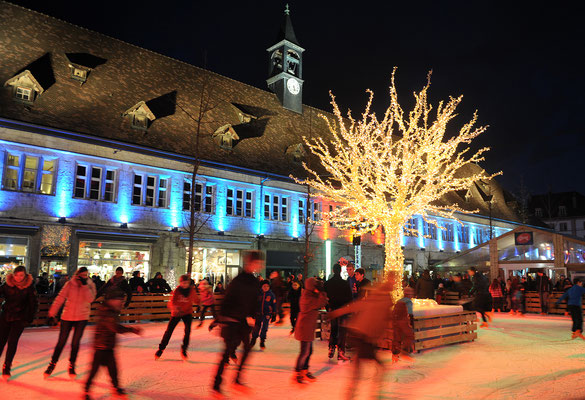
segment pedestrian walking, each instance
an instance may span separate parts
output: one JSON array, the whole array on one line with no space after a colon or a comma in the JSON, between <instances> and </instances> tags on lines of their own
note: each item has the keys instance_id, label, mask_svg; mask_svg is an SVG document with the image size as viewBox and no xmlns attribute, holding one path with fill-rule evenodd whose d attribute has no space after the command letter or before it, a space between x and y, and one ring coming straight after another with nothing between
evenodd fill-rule
<instances>
[{"instance_id":1,"label":"pedestrian walking","mask_svg":"<svg viewBox=\"0 0 585 400\"><path fill-rule=\"evenodd\" d=\"M107 367L111 380L113 386L117 395L126 395L125 391L119 384L118 371L114 349L116 345L116 334L129 332L137 334L141 334L141 329L136 327L130 327L122 326L118 321L120 312L124 304L125 293L118 287L114 287L106 293L104 302L99 307L94 340L94 355L90 372L85 385L84 395L86 400L90 400L90 391L93 380L101 365Z\"/></svg>"},{"instance_id":2,"label":"pedestrian walking","mask_svg":"<svg viewBox=\"0 0 585 400\"><path fill-rule=\"evenodd\" d=\"M261 287L262 293L259 297L259 302L260 306L255 318L255 324L253 329L250 347L254 347L255 344L258 337L260 337L260 348L265 349L265 344L269 323L274 321L277 311L277 301L274 293L271 289L269 280L265 280L261 282Z\"/></svg>"},{"instance_id":3,"label":"pedestrian walking","mask_svg":"<svg viewBox=\"0 0 585 400\"><path fill-rule=\"evenodd\" d=\"M305 282L305 287L302 291L300 302L300 312L297 321L295 331L295 337L300 343L300 352L296 362L294 380L298 383L302 383L306 381L313 381L317 378L309 371L310 358L313 350L313 343L319 310L325 306L328 300L321 281L316 278L308 278Z\"/></svg>"},{"instance_id":4,"label":"pedestrian walking","mask_svg":"<svg viewBox=\"0 0 585 400\"><path fill-rule=\"evenodd\" d=\"M243 343L244 349L234 382L234 387L239 390L247 390L241 379L242 371L250 351L250 337L251 329L247 319L254 317L258 309L258 296L260 292L260 283L253 274L262 270L264 266L264 258L261 251L248 251L243 253L243 270L237 277L232 280L227 289L218 318L218 323L221 327L221 335L224 340L225 347L219 362L213 385L213 391L216 396L221 395L222 376L226 365L230 358L237 360L235 352L240 343Z\"/></svg>"},{"instance_id":5,"label":"pedestrian walking","mask_svg":"<svg viewBox=\"0 0 585 400\"><path fill-rule=\"evenodd\" d=\"M334 264L332 268L333 276L325 282L324 289L327 294L328 299L328 311L334 311L344 306L352 301L352 293L350 285L341 276L341 264ZM346 345L346 333L344 325L345 319L344 315L339 317L331 319L331 325L329 341L329 348L328 355L329 359L333 358L337 348L338 356L338 360L345 361L350 359L345 355Z\"/></svg>"},{"instance_id":6,"label":"pedestrian walking","mask_svg":"<svg viewBox=\"0 0 585 400\"><path fill-rule=\"evenodd\" d=\"M53 372L71 332L73 329L73 335L71 343L71 348L68 371L69 376L73 379L77 376L75 369L76 361L81 339L90 316L91 304L95 298L97 293L94 282L88 276L88 271L86 267L80 267L76 272L73 277L63 288L53 302L49 310L48 315L50 319L54 320L63 305L63 312L61 316L60 331L58 340L52 355L50 363L44 373L45 378L48 378Z\"/></svg>"},{"instance_id":7,"label":"pedestrian walking","mask_svg":"<svg viewBox=\"0 0 585 400\"><path fill-rule=\"evenodd\" d=\"M193 316L193 306L199 303L199 299L194 287L191 284L191 279L188 274L184 274L180 278L179 286L174 290L170 301L167 303L171 311L171 318L168 323L165 333L164 333L158 349L155 354L155 361L161 357L169 342L173 332L180 320L182 320L185 328L183 342L181 349L181 356L185 361L188 357L187 351L189 346L191 327Z\"/></svg>"},{"instance_id":8,"label":"pedestrian walking","mask_svg":"<svg viewBox=\"0 0 585 400\"><path fill-rule=\"evenodd\" d=\"M567 309L570 313L572 320L572 339L578 337L585 339L582 333L583 331L582 297L585 293L585 287L583 287L583 282L578 278L574 278L574 285L569 289L556 301L555 305L560 304L563 300L567 299Z\"/></svg>"},{"instance_id":9,"label":"pedestrian walking","mask_svg":"<svg viewBox=\"0 0 585 400\"><path fill-rule=\"evenodd\" d=\"M5 283L0 286L0 296L4 301L0 315L0 357L5 347L7 347L4 363L2 370L2 377L8 380L11 376L11 366L16 353L19 340L26 325L32 322L36 313L38 304L37 296L32 275L27 274L24 266L18 266L14 268L13 272L7 275Z\"/></svg>"}]
</instances>

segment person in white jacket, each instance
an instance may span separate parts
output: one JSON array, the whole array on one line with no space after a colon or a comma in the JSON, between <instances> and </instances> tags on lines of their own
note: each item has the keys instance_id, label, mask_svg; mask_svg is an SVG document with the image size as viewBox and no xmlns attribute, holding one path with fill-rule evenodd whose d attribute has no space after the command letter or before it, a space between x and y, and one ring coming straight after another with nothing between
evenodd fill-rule
<instances>
[{"instance_id":1,"label":"person in white jacket","mask_svg":"<svg viewBox=\"0 0 585 400\"><path fill-rule=\"evenodd\" d=\"M69 376L73 379L76 377L75 364L82 335L90 317L91 304L95 298L96 294L96 288L94 283L88 276L88 271L86 267L82 267L77 270L72 280L68 281L53 302L48 313L50 319L54 319L64 303L64 308L61 317L60 334L52 356L51 362L44 373L45 378L49 377L55 368L56 364L67 341L72 328L74 331L71 346L70 361L68 370Z\"/></svg>"}]
</instances>

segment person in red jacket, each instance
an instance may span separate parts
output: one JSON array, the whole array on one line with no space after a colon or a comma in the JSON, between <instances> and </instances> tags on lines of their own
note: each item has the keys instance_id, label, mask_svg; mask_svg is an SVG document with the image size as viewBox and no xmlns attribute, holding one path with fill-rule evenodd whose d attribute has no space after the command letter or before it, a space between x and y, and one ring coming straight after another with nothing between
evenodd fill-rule
<instances>
[{"instance_id":1,"label":"person in red jacket","mask_svg":"<svg viewBox=\"0 0 585 400\"><path fill-rule=\"evenodd\" d=\"M194 288L191 284L191 279L188 274L184 274L180 278L179 286L173 292L172 297L168 304L171 311L171 316L167 328L159 345L159 349L155 352L155 360L159 359L168 344L173 332L180 320L184 321L185 330L181 352L181 357L187 360L187 351L189 344L192 320L193 320L193 305L199 304L199 298Z\"/></svg>"}]
</instances>

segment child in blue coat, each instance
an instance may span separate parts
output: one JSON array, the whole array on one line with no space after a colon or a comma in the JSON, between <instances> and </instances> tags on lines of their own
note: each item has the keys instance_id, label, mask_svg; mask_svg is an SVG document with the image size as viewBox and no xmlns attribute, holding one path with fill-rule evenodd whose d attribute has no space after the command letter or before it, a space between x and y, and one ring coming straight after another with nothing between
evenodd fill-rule
<instances>
[{"instance_id":1,"label":"child in blue coat","mask_svg":"<svg viewBox=\"0 0 585 400\"><path fill-rule=\"evenodd\" d=\"M567 304L567 310L570 312L573 323L572 328L572 339L579 337L585 340L585 338L582 334L583 326L582 301L582 297L585 293L585 288L583 287L583 283L579 278L575 278L573 286L563 294L561 298L555 303L557 305L565 299L568 299Z\"/></svg>"},{"instance_id":2,"label":"child in blue coat","mask_svg":"<svg viewBox=\"0 0 585 400\"><path fill-rule=\"evenodd\" d=\"M261 285L262 291L259 299L260 309L256 315L255 324L252 335L251 344L253 348L259 335L260 337L260 348L264 350L265 346L266 336L269 324L271 320L274 322L276 315L276 301L274 293L270 289L270 284L268 280L262 280Z\"/></svg>"}]
</instances>

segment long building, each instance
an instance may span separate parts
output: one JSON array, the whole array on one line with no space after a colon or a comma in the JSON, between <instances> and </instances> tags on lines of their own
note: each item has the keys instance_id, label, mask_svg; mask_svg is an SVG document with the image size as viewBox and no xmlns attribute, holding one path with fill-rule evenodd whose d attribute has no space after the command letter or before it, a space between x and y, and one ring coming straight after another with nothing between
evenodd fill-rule
<instances>
[{"instance_id":1,"label":"long building","mask_svg":"<svg viewBox=\"0 0 585 400\"><path fill-rule=\"evenodd\" d=\"M195 236L194 277L232 278L239 270L241 250L260 249L267 253L267 268L299 273L304 253L305 219L321 220L334 205L317 196L308 200L306 188L293 182L290 176L304 177L303 161L318 165L303 145L303 136L330 137L323 116L333 115L303 104L303 48L296 38L288 10L273 46L267 48L267 91L10 3L0 2L0 83L0 138L2 185L0 192L0 266L5 269L23 263L34 273L71 272L82 265L107 278L120 265L129 273L138 269L148 276L159 270L172 279L185 271L187 259L187 228L190 207L194 205L201 228ZM518 221L512 200L494 180L448 196L444 200L481 213L459 216L464 225L442 219L443 231L417 217L410 222L425 235L403 237L407 272L417 271L513 229ZM333 261L350 254L375 278L384 263L383 234L363 235L360 246L353 246L352 234L325 222L312 229L310 275L326 275ZM191 202L192 169L196 161L201 163L196 176L196 198Z\"/></svg>"}]
</instances>

